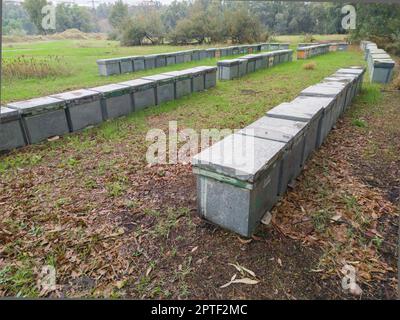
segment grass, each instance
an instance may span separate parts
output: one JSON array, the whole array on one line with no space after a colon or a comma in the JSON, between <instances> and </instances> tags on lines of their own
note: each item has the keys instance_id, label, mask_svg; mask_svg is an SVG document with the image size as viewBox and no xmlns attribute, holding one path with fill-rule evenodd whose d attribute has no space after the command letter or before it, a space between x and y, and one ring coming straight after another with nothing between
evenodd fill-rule
<instances>
[{"instance_id":1,"label":"grass","mask_svg":"<svg viewBox=\"0 0 400 320\"><path fill-rule=\"evenodd\" d=\"M224 129L228 128L235 129L241 128L258 118L270 108L282 102L291 100L303 89L307 86L318 82L324 77L332 73L340 67L363 64L362 58L356 51L330 53L314 58L319 67L312 72L303 69L304 61L296 61L279 65L273 68L261 70L236 80L230 81L219 81L216 87L204 92L195 93L191 95L134 113L126 117L103 123L98 127L86 130L80 133L71 134L54 141L48 142L25 148L25 152L3 157L0 163L0 173L12 168L19 168L42 163L45 158L55 156L60 148L76 155L70 155L66 153L60 155L58 166L74 167L79 165L81 161L75 160L85 157L96 151L105 155L114 153L113 144L117 142L129 141L128 149L136 149L132 152L144 159L145 151L150 142L146 143L143 137L148 129L153 128L167 129L169 120L178 121L178 128L187 127L198 130L208 128ZM99 160L98 175L116 165L121 159L112 158L105 162ZM369 99L379 99L372 94Z\"/></svg>"},{"instance_id":2,"label":"grass","mask_svg":"<svg viewBox=\"0 0 400 320\"><path fill-rule=\"evenodd\" d=\"M72 267L58 270L61 284L68 281L72 271L85 268L84 273L98 277L100 283L107 283L114 272L126 275L127 265L120 266L117 261L130 261L133 270L129 275L132 280L133 291L137 297L160 296L186 297L193 295L191 282L196 273L198 257L191 258L187 255L198 255L200 250L193 253L189 251L196 245L202 246L202 234L209 235L207 229L200 231L192 225L189 209L176 208L166 209L147 199L154 194L167 193L159 189L162 182L170 177L165 172L159 171L150 176L146 176L145 152L148 144L145 140L146 132L149 128L167 129L169 120L176 120L179 128L241 128L264 114L266 110L282 102L291 100L304 88L319 81L339 68L363 63L362 57L357 51L328 53L315 58L318 67L311 72L303 69L304 61L295 61L259 71L233 81L218 82L215 88L147 109L82 132L61 137L57 140L30 146L0 157L0 183L4 205L4 216L0 216L0 223L8 219L21 222L14 226L5 225L9 235L5 257L1 265L0 279L7 295L38 295L34 290L36 278L29 270L40 270L44 258L52 260L52 264ZM98 237L114 233L122 224L115 225L116 220L120 221L127 211L136 224L131 234L135 234L138 242L127 242L125 247L118 242L126 235L104 239ZM321 232L325 229L330 212L315 212L314 223ZM149 276L142 275L150 259L155 261L158 269L163 265L159 279L155 269ZM23 252L29 252L29 261L17 270L13 269ZM177 284L161 286L159 280L176 278ZM162 246L170 249L170 256L158 252ZM109 264L112 259L115 270L99 268ZM111 255L110 250L120 244L122 249ZM187 198L187 194L178 194L173 199ZM67 262L66 252L77 262ZM125 249L134 250L126 256L121 256ZM63 226L62 230L50 232L58 226ZM136 190L149 183L146 190ZM55 83L52 89L62 90ZM220 257L225 265L228 259ZM108 240L110 245L102 247ZM170 263L164 267L163 261ZM111 220L104 220L106 215ZM12 218L7 214L14 213ZM118 215L122 218L114 219Z\"/></svg>"},{"instance_id":3,"label":"grass","mask_svg":"<svg viewBox=\"0 0 400 320\"><path fill-rule=\"evenodd\" d=\"M41 41L18 43L3 43L2 54L3 64L7 66L11 63L20 59L32 60L36 66L40 61L52 59L51 57L57 57L62 60L63 66L58 70L53 68L54 64L50 64L52 69L46 77L36 77L34 72L30 78L20 77L11 79L4 78L1 89L1 100L3 104L8 102L27 99L70 90L74 89L87 88L110 83L115 83L141 77L147 75L175 70L179 70L199 65L216 65L216 59L210 59L186 63L145 71L107 77L99 77L96 61L97 59L126 56L178 51L192 48L207 47L205 46L172 46L168 45L121 47L117 41L100 40L88 39L76 40ZM302 42L302 36L290 36L288 37L278 37L278 41L291 41L292 47L296 47L295 43ZM318 39L337 39L336 35L330 36L314 36ZM67 65L69 72L61 72ZM225 46L228 44L221 44L216 46ZM26 70L23 74L27 74Z\"/></svg>"},{"instance_id":4,"label":"grass","mask_svg":"<svg viewBox=\"0 0 400 320\"><path fill-rule=\"evenodd\" d=\"M135 55L141 55L186 50L192 48L199 48L199 46L171 46L167 45L151 46L120 47L118 41L96 40L61 40L59 41L45 41L28 43L4 44L2 53L3 64L11 66L22 59L26 61L33 61L36 66L41 63L37 61L49 60L53 57L59 57L68 67L68 71L65 75L59 69L56 75L53 64L49 64L52 68L47 77L36 77L37 73L31 73L32 77L21 79L21 77L5 78L2 84L2 103L31 98L74 89L87 88L99 85L124 81L152 74L183 69L199 65L215 65L217 60L213 59L192 62L150 70L108 77L99 76L96 61L97 59ZM64 66L59 68L63 70ZM35 69L31 67L27 69Z\"/></svg>"},{"instance_id":5,"label":"grass","mask_svg":"<svg viewBox=\"0 0 400 320\"><path fill-rule=\"evenodd\" d=\"M67 64L65 63L64 59L57 56L50 56L42 58L32 57L28 58L24 56L20 56L4 60L2 67L2 74L3 80L9 82L13 80L20 80L32 78L37 78L42 79L42 78L66 76L70 74L70 71Z\"/></svg>"},{"instance_id":6,"label":"grass","mask_svg":"<svg viewBox=\"0 0 400 320\"><path fill-rule=\"evenodd\" d=\"M297 43L308 42L310 35L284 35L280 36L276 36L275 39L280 42L284 42ZM340 34L324 35L320 35L312 34L312 38L313 38L315 42L322 41L343 41L347 38L347 34Z\"/></svg>"},{"instance_id":7,"label":"grass","mask_svg":"<svg viewBox=\"0 0 400 320\"><path fill-rule=\"evenodd\" d=\"M317 66L315 62L313 61L308 63L307 63L303 65L303 68L306 70L312 70L316 69Z\"/></svg>"}]
</instances>

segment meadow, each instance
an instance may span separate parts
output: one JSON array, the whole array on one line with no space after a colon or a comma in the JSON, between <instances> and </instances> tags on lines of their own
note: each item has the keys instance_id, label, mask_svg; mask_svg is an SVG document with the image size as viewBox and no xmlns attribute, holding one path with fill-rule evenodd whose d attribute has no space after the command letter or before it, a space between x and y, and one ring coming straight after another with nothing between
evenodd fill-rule
<instances>
[{"instance_id":1,"label":"meadow","mask_svg":"<svg viewBox=\"0 0 400 320\"><path fill-rule=\"evenodd\" d=\"M365 64L358 47L350 47L348 52L333 52L305 61L294 61L258 71L232 81L217 81L217 87L134 113L126 117L105 122L99 126L23 148L0 157L0 224L2 232L0 240L0 296L51 297L169 298L228 299L317 299L354 298L340 287L342 261L353 261L359 271L358 280L366 298L394 298L396 285L395 275L396 201L387 196L396 192L377 181L393 184L398 177L393 163L399 162L398 127L398 92L382 91L380 86L366 83L360 95L329 136L322 148L314 153L293 189L286 194L272 212L274 219L270 226L260 226L253 238L245 239L207 223L196 215L196 183L189 164L165 165L148 165L145 159L147 145L146 134L150 128L168 129L168 121L178 121L178 129L241 128L254 121L275 105L293 99L304 88L319 81L342 67ZM96 58L179 50L170 46L121 48L117 43L103 40L62 41L15 44L3 47L5 59L21 55L40 57L52 55L63 57L71 70L70 74L38 79L20 79L1 84L5 101L23 99L61 91L115 82L174 69L183 69L193 65L216 64L213 59L142 72L106 78L97 76ZM38 274L45 264L57 269L57 288L51 291L40 291L37 285ZM237 270L230 264L236 264L254 271L257 285L240 284L222 288ZM340 221L332 222L339 213Z\"/></svg>"},{"instance_id":2,"label":"meadow","mask_svg":"<svg viewBox=\"0 0 400 320\"><path fill-rule=\"evenodd\" d=\"M3 77L1 95L2 103L26 99L71 90L124 81L148 75L175 70L179 70L200 65L216 65L216 59L210 59L192 62L161 68L128 74L105 77L99 76L96 61L97 59L126 56L170 52L210 46L175 46L169 45L121 47L118 41L113 41L101 39L64 39L61 40L29 41L3 44L2 52L3 66ZM301 36L282 36L274 40L282 42L290 41L293 49L297 44L305 39ZM313 36L318 40L343 40L343 35L332 35L330 36ZM226 44L219 44L211 46L226 46Z\"/></svg>"}]
</instances>

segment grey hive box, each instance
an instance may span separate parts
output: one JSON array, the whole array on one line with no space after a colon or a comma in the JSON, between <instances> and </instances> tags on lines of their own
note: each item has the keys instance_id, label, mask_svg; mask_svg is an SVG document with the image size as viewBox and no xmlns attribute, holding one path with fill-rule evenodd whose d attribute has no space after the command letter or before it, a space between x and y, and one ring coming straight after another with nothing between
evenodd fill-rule
<instances>
[{"instance_id":1,"label":"grey hive box","mask_svg":"<svg viewBox=\"0 0 400 320\"><path fill-rule=\"evenodd\" d=\"M184 55L183 54L184 60L184 62L188 62L192 61L192 50L185 50L187 51L182 51Z\"/></svg>"},{"instance_id":2,"label":"grey hive box","mask_svg":"<svg viewBox=\"0 0 400 320\"><path fill-rule=\"evenodd\" d=\"M360 81L360 76L353 74L343 74L335 73L328 77L326 78L332 78L337 81L346 81L350 83L351 83L351 91L350 98L349 102L351 102L358 93L362 84ZM350 105L346 106L347 107Z\"/></svg>"},{"instance_id":3,"label":"grey hive box","mask_svg":"<svg viewBox=\"0 0 400 320\"><path fill-rule=\"evenodd\" d=\"M129 73L133 72L133 62L132 57L121 57L120 60L120 65L121 73Z\"/></svg>"},{"instance_id":4,"label":"grey hive box","mask_svg":"<svg viewBox=\"0 0 400 320\"><path fill-rule=\"evenodd\" d=\"M218 70L218 78L221 80L231 80L239 77L239 60L237 59L231 59L229 60L222 60L217 62Z\"/></svg>"},{"instance_id":5,"label":"grey hive box","mask_svg":"<svg viewBox=\"0 0 400 320\"><path fill-rule=\"evenodd\" d=\"M186 70L181 70L183 71L175 71L171 72L163 73L165 75L174 77L175 83L175 99L178 99L186 95L187 95L191 94L192 90L192 74L191 72Z\"/></svg>"},{"instance_id":6,"label":"grey hive box","mask_svg":"<svg viewBox=\"0 0 400 320\"><path fill-rule=\"evenodd\" d=\"M348 108L356 93L357 83L357 77L358 76L349 74L341 75L339 75L335 74L330 76L323 79L322 83L329 82L341 82L345 84L348 86L346 98L346 105L343 107L346 109Z\"/></svg>"},{"instance_id":7,"label":"grey hive box","mask_svg":"<svg viewBox=\"0 0 400 320\"><path fill-rule=\"evenodd\" d=\"M229 54L229 49L225 47L224 48L220 48L220 53L221 57L228 56Z\"/></svg>"},{"instance_id":8,"label":"grey hive box","mask_svg":"<svg viewBox=\"0 0 400 320\"><path fill-rule=\"evenodd\" d=\"M275 107L267 112L265 116L269 117L297 121L306 122L308 125L305 135L305 141L304 152L302 160L302 165L303 165L312 152L317 148L321 129L321 121L324 116L324 110L323 106L299 99L296 99L289 103L283 103Z\"/></svg>"},{"instance_id":9,"label":"grey hive box","mask_svg":"<svg viewBox=\"0 0 400 320\"><path fill-rule=\"evenodd\" d=\"M136 73L136 71L145 70L145 60L144 56L133 56L132 58L133 68Z\"/></svg>"},{"instance_id":10,"label":"grey hive box","mask_svg":"<svg viewBox=\"0 0 400 320\"><path fill-rule=\"evenodd\" d=\"M307 112L312 114L319 111L321 107L323 110L320 121L318 125L318 129L317 148L321 146L330 131L332 124L333 114L335 109L336 103L336 98L328 97L315 97L303 96L299 96L290 102L295 104L299 110L301 109ZM307 154L308 150L304 152Z\"/></svg>"},{"instance_id":11,"label":"grey hive box","mask_svg":"<svg viewBox=\"0 0 400 320\"><path fill-rule=\"evenodd\" d=\"M279 50L279 43L270 43L270 50Z\"/></svg>"},{"instance_id":12,"label":"grey hive box","mask_svg":"<svg viewBox=\"0 0 400 320\"><path fill-rule=\"evenodd\" d=\"M247 237L251 236L265 213L271 209L278 199L277 194L281 161L286 143L252 137L247 135L233 134L218 142L209 148L194 156L192 160L193 170L197 177L198 213L206 219L218 225Z\"/></svg>"},{"instance_id":13,"label":"grey hive box","mask_svg":"<svg viewBox=\"0 0 400 320\"><path fill-rule=\"evenodd\" d=\"M165 55L166 59L166 63L167 67L169 65L173 65L177 63L176 60L176 53L168 53L166 54Z\"/></svg>"},{"instance_id":14,"label":"grey hive box","mask_svg":"<svg viewBox=\"0 0 400 320\"><path fill-rule=\"evenodd\" d=\"M246 55L241 58L242 59L246 59L247 61L247 73L250 73L255 71L256 61L256 56L252 54L248 55Z\"/></svg>"},{"instance_id":15,"label":"grey hive box","mask_svg":"<svg viewBox=\"0 0 400 320\"><path fill-rule=\"evenodd\" d=\"M351 66L353 67L346 68L342 68L336 71L336 74L354 74L358 76L357 83L357 93L361 91L364 75L366 71L367 70L363 67L359 66Z\"/></svg>"},{"instance_id":16,"label":"grey hive box","mask_svg":"<svg viewBox=\"0 0 400 320\"><path fill-rule=\"evenodd\" d=\"M203 71L204 73L204 89L208 89L216 86L217 71L217 67L211 66L199 66L192 69L197 69Z\"/></svg>"},{"instance_id":17,"label":"grey hive box","mask_svg":"<svg viewBox=\"0 0 400 320\"><path fill-rule=\"evenodd\" d=\"M378 49L377 45L373 43L369 43L371 44L367 44L365 48L365 50L364 59L367 60L369 55L370 50L373 49Z\"/></svg>"},{"instance_id":18,"label":"grey hive box","mask_svg":"<svg viewBox=\"0 0 400 320\"><path fill-rule=\"evenodd\" d=\"M125 85L117 84L110 84L106 85L92 88L90 90L101 93L101 101L103 109L103 113L104 119L111 119L127 115L134 111L133 104L130 87Z\"/></svg>"},{"instance_id":19,"label":"grey hive box","mask_svg":"<svg viewBox=\"0 0 400 320\"><path fill-rule=\"evenodd\" d=\"M392 78L393 74L393 70L395 65L395 62L391 59L374 59L373 64L372 71L370 74L371 80L372 82L383 83L385 84L390 82Z\"/></svg>"},{"instance_id":20,"label":"grey hive box","mask_svg":"<svg viewBox=\"0 0 400 320\"><path fill-rule=\"evenodd\" d=\"M205 71L196 67L193 68L187 69L186 70L186 71L190 71L192 74L192 91L195 92L203 91L205 88Z\"/></svg>"},{"instance_id":21,"label":"grey hive box","mask_svg":"<svg viewBox=\"0 0 400 320\"><path fill-rule=\"evenodd\" d=\"M131 93L133 97L133 103L135 112L143 109L148 107L156 105L156 83L155 81L140 79L136 79L132 80L119 83L121 85L125 85L130 87Z\"/></svg>"},{"instance_id":22,"label":"grey hive box","mask_svg":"<svg viewBox=\"0 0 400 320\"><path fill-rule=\"evenodd\" d=\"M337 46L337 50L340 51L347 51L348 49L348 44L344 42L340 42L342 43L338 43Z\"/></svg>"},{"instance_id":23,"label":"grey hive box","mask_svg":"<svg viewBox=\"0 0 400 320\"><path fill-rule=\"evenodd\" d=\"M173 76L171 76L160 74L156 74L158 75L149 76L141 78L145 80L150 80L156 82L156 103L157 105L167 101L174 100L175 90L175 80Z\"/></svg>"},{"instance_id":24,"label":"grey hive box","mask_svg":"<svg viewBox=\"0 0 400 320\"><path fill-rule=\"evenodd\" d=\"M279 49L281 49L288 50L290 45L289 43L282 43L280 44L279 45Z\"/></svg>"},{"instance_id":25,"label":"grey hive box","mask_svg":"<svg viewBox=\"0 0 400 320\"><path fill-rule=\"evenodd\" d=\"M344 92L341 88L326 86L328 85L316 84L318 85L313 85L301 91L300 96L326 97L330 97L335 99L336 101L333 111L331 121L331 125L330 130L334 126L339 115L341 111L344 107Z\"/></svg>"},{"instance_id":26,"label":"grey hive box","mask_svg":"<svg viewBox=\"0 0 400 320\"><path fill-rule=\"evenodd\" d=\"M206 48L207 58L215 58L215 56L216 48L208 48L207 50Z\"/></svg>"},{"instance_id":27,"label":"grey hive box","mask_svg":"<svg viewBox=\"0 0 400 320\"><path fill-rule=\"evenodd\" d=\"M254 136L260 138L277 141L285 143L285 151L283 155L279 181L278 195L282 195L286 192L287 187L300 173L303 165L303 161L305 142L305 134L308 129L308 124L304 122L268 117L264 116L254 122L236 133Z\"/></svg>"},{"instance_id":28,"label":"grey hive box","mask_svg":"<svg viewBox=\"0 0 400 320\"><path fill-rule=\"evenodd\" d=\"M232 54L235 55L239 55L240 51L238 46L234 46L230 49L232 49Z\"/></svg>"},{"instance_id":29,"label":"grey hive box","mask_svg":"<svg viewBox=\"0 0 400 320\"><path fill-rule=\"evenodd\" d=\"M273 66L274 66L278 65L280 61L279 53L278 51L274 51L272 52L271 52L273 59Z\"/></svg>"},{"instance_id":30,"label":"grey hive box","mask_svg":"<svg viewBox=\"0 0 400 320\"><path fill-rule=\"evenodd\" d=\"M144 56L145 69L147 70L155 68L156 66L157 55L155 54L151 54L153 55L148 55Z\"/></svg>"},{"instance_id":31,"label":"grey hive box","mask_svg":"<svg viewBox=\"0 0 400 320\"><path fill-rule=\"evenodd\" d=\"M239 61L238 76L241 77L242 77L247 74L247 64L248 60L246 59L240 58L236 59Z\"/></svg>"},{"instance_id":32,"label":"grey hive box","mask_svg":"<svg viewBox=\"0 0 400 320\"><path fill-rule=\"evenodd\" d=\"M208 54L206 50L204 49L199 49L199 60L207 59L208 58Z\"/></svg>"},{"instance_id":33,"label":"grey hive box","mask_svg":"<svg viewBox=\"0 0 400 320\"><path fill-rule=\"evenodd\" d=\"M196 49L194 50L192 50L192 51L191 55L192 53L191 59L192 61L196 61L200 60L200 50Z\"/></svg>"},{"instance_id":34,"label":"grey hive box","mask_svg":"<svg viewBox=\"0 0 400 320\"><path fill-rule=\"evenodd\" d=\"M337 89L338 95L338 100L339 102L337 111L335 115L336 116L335 121L339 118L350 103L350 101L348 101L349 97L349 91L351 91L351 87L349 83L341 81L323 81L318 84L322 87L328 87Z\"/></svg>"},{"instance_id":35,"label":"grey hive box","mask_svg":"<svg viewBox=\"0 0 400 320\"><path fill-rule=\"evenodd\" d=\"M77 90L53 95L50 97L62 100L66 103L67 107L67 116L69 120L71 131L76 131L81 130L89 126L95 125L101 123L103 120L103 116L104 112L101 103L101 93L93 91L84 89L80 89L82 90Z\"/></svg>"},{"instance_id":36,"label":"grey hive box","mask_svg":"<svg viewBox=\"0 0 400 320\"><path fill-rule=\"evenodd\" d=\"M265 60L261 54L256 54L255 57L256 57L255 62L255 69L256 71L261 69L265 68Z\"/></svg>"},{"instance_id":37,"label":"grey hive box","mask_svg":"<svg viewBox=\"0 0 400 320\"><path fill-rule=\"evenodd\" d=\"M2 106L0 106L0 152L7 151L24 146L28 143L24 129L21 121L21 117L18 110L12 109Z\"/></svg>"},{"instance_id":38,"label":"grey hive box","mask_svg":"<svg viewBox=\"0 0 400 320\"><path fill-rule=\"evenodd\" d=\"M101 59L97 60L98 67L99 73L102 76L108 76L121 73L120 66L120 59L118 58L113 58L111 59Z\"/></svg>"},{"instance_id":39,"label":"grey hive box","mask_svg":"<svg viewBox=\"0 0 400 320\"><path fill-rule=\"evenodd\" d=\"M373 61L376 60L387 59L391 59L390 55L385 52L386 53L377 53L371 52L368 58L367 64L369 69L371 69L373 66Z\"/></svg>"},{"instance_id":40,"label":"grey hive box","mask_svg":"<svg viewBox=\"0 0 400 320\"><path fill-rule=\"evenodd\" d=\"M15 102L7 104L7 107L18 110L22 117L22 123L23 123L28 142L32 144L46 139L53 136L60 136L69 132L69 127L65 110L66 106L64 101L56 98L48 97L42 97L23 101Z\"/></svg>"},{"instance_id":41,"label":"grey hive box","mask_svg":"<svg viewBox=\"0 0 400 320\"><path fill-rule=\"evenodd\" d=\"M267 52L269 53L264 53L264 58L266 61L266 67L269 68L273 67L274 65L274 56L273 52Z\"/></svg>"},{"instance_id":42,"label":"grey hive box","mask_svg":"<svg viewBox=\"0 0 400 320\"><path fill-rule=\"evenodd\" d=\"M176 52L175 55L176 64L184 63L185 62L184 55L185 57L185 53L183 52Z\"/></svg>"},{"instance_id":43,"label":"grey hive box","mask_svg":"<svg viewBox=\"0 0 400 320\"><path fill-rule=\"evenodd\" d=\"M156 68L158 68L163 67L167 65L166 59L166 55L164 54L156 54Z\"/></svg>"}]
</instances>

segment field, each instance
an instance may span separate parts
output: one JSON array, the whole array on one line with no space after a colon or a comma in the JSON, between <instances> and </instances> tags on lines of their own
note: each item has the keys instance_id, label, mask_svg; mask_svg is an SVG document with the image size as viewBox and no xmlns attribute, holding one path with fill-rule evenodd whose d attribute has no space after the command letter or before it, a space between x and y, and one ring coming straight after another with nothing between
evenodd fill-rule
<instances>
[{"instance_id":1,"label":"field","mask_svg":"<svg viewBox=\"0 0 400 320\"><path fill-rule=\"evenodd\" d=\"M394 298L396 294L396 244L398 224L400 162L398 92L390 88L366 83L362 92L320 150L315 153L295 185L273 211L273 224L260 227L253 238L246 239L206 223L197 216L195 180L189 164L148 166L144 157L147 148L146 133L151 128L168 129L168 121L177 120L179 130L186 128L242 128L279 103L291 100L304 88L319 81L341 67L364 64L361 53L355 46L347 52L331 53L314 58L315 68L310 70L303 68L308 61L296 61L250 74L238 80L219 82L215 88L133 114L88 130L24 148L0 157L0 295L71 297L196 298L310 299L359 298L341 290L342 267L348 263L357 269L357 281L363 291L362 298ZM2 84L3 97L7 101L138 77L144 72L104 79L97 76L96 58L140 53L138 48L118 48L116 43L98 40L85 42L67 40L58 42L16 44L5 48L5 58L22 53L64 56L74 71L72 75L55 79L23 80ZM36 285L37 276L44 265L53 265L57 271L57 288L52 291L40 291ZM235 284L222 288L236 272L240 278L249 276L242 268L240 272L229 264L237 264L254 271L257 284ZM173 51L178 48L164 47L140 47L141 53ZM183 65L154 70L145 74L188 67ZM205 64L216 64L212 59Z\"/></svg>"},{"instance_id":2,"label":"field","mask_svg":"<svg viewBox=\"0 0 400 320\"><path fill-rule=\"evenodd\" d=\"M106 77L99 76L96 61L97 59L126 56L178 51L193 48L199 48L199 46L151 46L121 47L117 41L113 41L90 39L67 39L59 40L36 41L19 43L3 43L3 62L14 61L22 56L26 60L40 61L46 58L50 58L55 61L50 67L61 70L60 74L43 78L32 77L25 79L3 79L1 97L2 103L31 98L74 89L87 88L99 85L124 81L152 74L183 69L198 65L215 65L217 60L211 59L181 64L173 66L129 74ZM276 39L282 42L290 40L293 47L304 40L302 36L292 36L287 39L285 37ZM336 39L341 40L344 36L338 35L314 37L321 40Z\"/></svg>"}]
</instances>

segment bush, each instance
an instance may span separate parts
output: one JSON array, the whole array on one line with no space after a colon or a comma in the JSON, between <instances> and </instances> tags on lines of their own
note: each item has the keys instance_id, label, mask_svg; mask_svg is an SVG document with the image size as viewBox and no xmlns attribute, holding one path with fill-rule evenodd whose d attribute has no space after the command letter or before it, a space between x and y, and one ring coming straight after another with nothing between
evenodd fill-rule
<instances>
[{"instance_id":1,"label":"bush","mask_svg":"<svg viewBox=\"0 0 400 320\"><path fill-rule=\"evenodd\" d=\"M144 25L142 24L140 20L137 20L133 21L132 19L128 19L128 20L124 22L121 28L122 35L121 36L121 45L126 46L128 46L141 45L146 35L146 29Z\"/></svg>"},{"instance_id":2,"label":"bush","mask_svg":"<svg viewBox=\"0 0 400 320\"><path fill-rule=\"evenodd\" d=\"M303 65L303 69L308 70L314 70L316 67L316 63L314 62L310 62L308 63L307 63Z\"/></svg>"},{"instance_id":3,"label":"bush","mask_svg":"<svg viewBox=\"0 0 400 320\"><path fill-rule=\"evenodd\" d=\"M305 43L309 43L316 42L316 40L313 36L312 34L305 34L303 37L303 42Z\"/></svg>"},{"instance_id":4,"label":"bush","mask_svg":"<svg viewBox=\"0 0 400 320\"><path fill-rule=\"evenodd\" d=\"M33 57L29 58L23 56L18 57L10 59L4 59L2 67L2 77L6 80L22 79L35 78L45 78L51 76L57 76L68 75L70 74L70 70L63 59L57 56L51 56L44 58L46 59Z\"/></svg>"}]
</instances>

